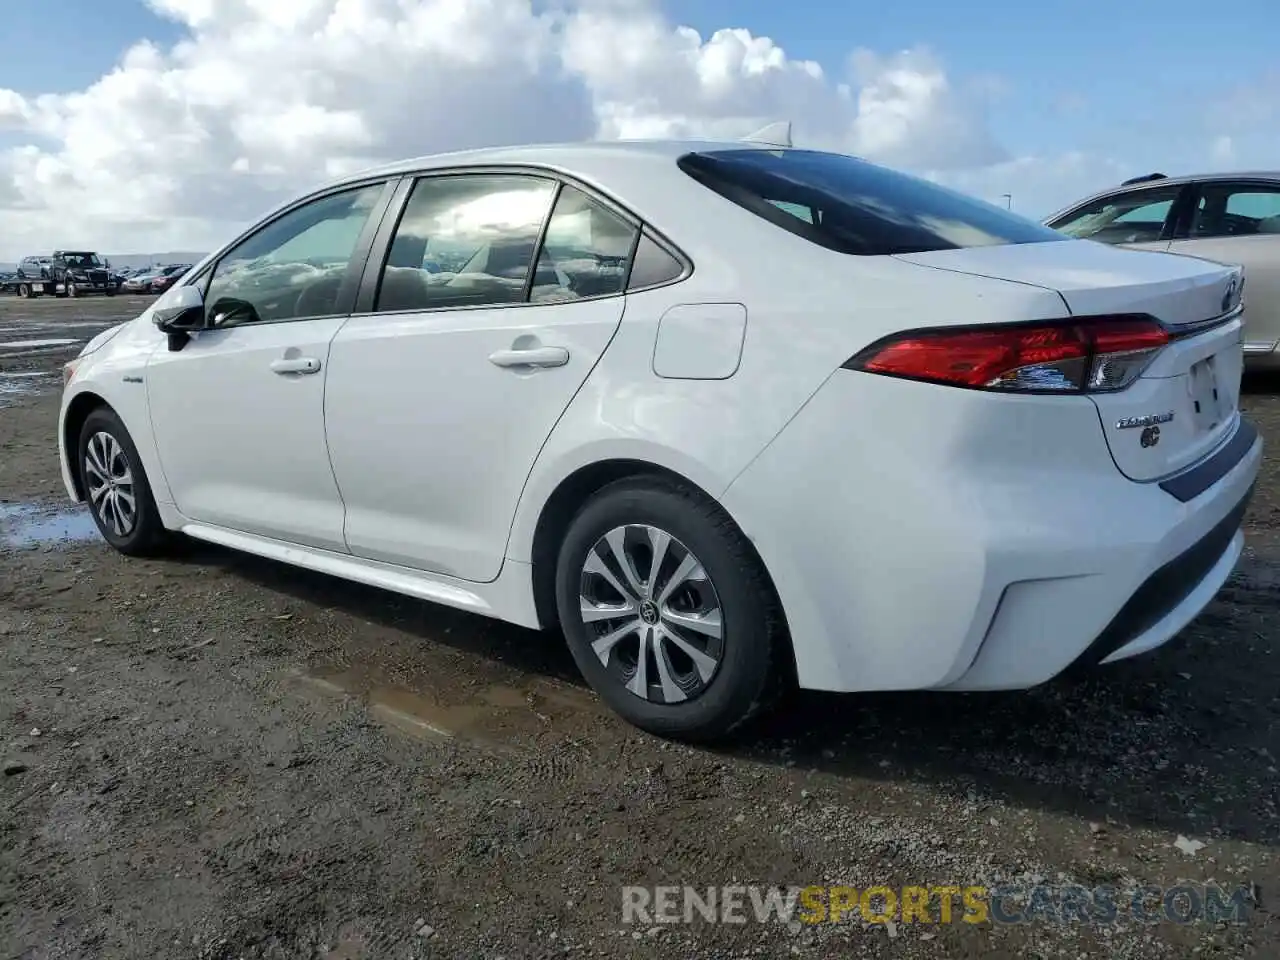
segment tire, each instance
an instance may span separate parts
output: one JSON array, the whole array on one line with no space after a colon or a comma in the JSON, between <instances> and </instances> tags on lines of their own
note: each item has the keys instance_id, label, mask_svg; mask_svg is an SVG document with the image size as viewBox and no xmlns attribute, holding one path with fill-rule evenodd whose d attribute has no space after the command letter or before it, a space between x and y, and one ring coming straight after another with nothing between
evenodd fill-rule
<instances>
[{"instance_id":1,"label":"tire","mask_svg":"<svg viewBox=\"0 0 1280 960\"><path fill-rule=\"evenodd\" d=\"M18 292L20 298L27 299L32 299L32 289L29 284L24 283L19 285Z\"/></svg>"},{"instance_id":2,"label":"tire","mask_svg":"<svg viewBox=\"0 0 1280 960\"><path fill-rule=\"evenodd\" d=\"M119 552L132 556L147 556L163 552L173 539L163 525L136 448L128 432L114 411L104 406L91 411L82 428L77 446L79 471L90 512L102 536ZM127 508L126 493L132 493L134 504L131 521L127 511L117 514L110 505L114 503ZM103 486L102 479L109 476L105 494L98 496L94 492ZM126 475L129 482L121 482Z\"/></svg>"},{"instance_id":3,"label":"tire","mask_svg":"<svg viewBox=\"0 0 1280 960\"><path fill-rule=\"evenodd\" d=\"M634 478L611 483L592 497L570 524L560 548L556 573L557 614L573 657L588 683L614 711L639 728L669 738L706 742L725 738L761 712L785 686L788 647L782 614L772 586L753 548L720 506L686 485L658 478ZM629 614L585 620L583 607L615 605L626 601ZM619 545L630 561L640 590L633 589L616 560ZM668 592L677 573L691 565L704 576L684 577L673 593ZM594 648L612 637L616 642L602 656ZM663 555L656 578L649 569L659 551ZM647 643L643 678L637 653Z\"/></svg>"},{"instance_id":4,"label":"tire","mask_svg":"<svg viewBox=\"0 0 1280 960\"><path fill-rule=\"evenodd\" d=\"M113 297L117 295L117 289L114 287L108 287L106 290L106 295L109 297Z\"/></svg>"},{"instance_id":5,"label":"tire","mask_svg":"<svg viewBox=\"0 0 1280 960\"><path fill-rule=\"evenodd\" d=\"M78 289L74 281L66 280L64 283L64 289L67 297L74 298L78 296Z\"/></svg>"}]
</instances>

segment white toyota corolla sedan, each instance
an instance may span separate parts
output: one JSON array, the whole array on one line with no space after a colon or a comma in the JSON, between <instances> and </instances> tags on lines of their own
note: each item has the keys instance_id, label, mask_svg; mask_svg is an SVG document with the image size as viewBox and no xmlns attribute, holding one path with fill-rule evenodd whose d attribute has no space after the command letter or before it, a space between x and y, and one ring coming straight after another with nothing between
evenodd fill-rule
<instances>
[{"instance_id":1,"label":"white toyota corolla sedan","mask_svg":"<svg viewBox=\"0 0 1280 960\"><path fill-rule=\"evenodd\" d=\"M1256 429L1238 413L1244 278L1239 267L1076 240L982 202L852 157L773 144L751 141L620 142L496 149L413 160L344 179L283 206L197 266L141 316L95 338L68 367L58 435L66 490L91 508L104 538L124 554L150 553L181 534L534 628L560 629L588 683L629 722L664 735L708 739L736 729L788 681L824 691L1026 689L1071 668L1124 659L1167 642L1212 599L1242 553L1241 523L1263 454Z\"/></svg>"}]
</instances>

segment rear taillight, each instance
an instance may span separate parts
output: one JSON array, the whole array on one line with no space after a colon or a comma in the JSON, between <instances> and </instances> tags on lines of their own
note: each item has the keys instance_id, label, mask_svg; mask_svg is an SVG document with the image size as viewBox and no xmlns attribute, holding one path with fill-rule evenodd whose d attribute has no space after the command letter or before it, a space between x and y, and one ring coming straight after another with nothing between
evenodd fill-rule
<instances>
[{"instance_id":1,"label":"rear taillight","mask_svg":"<svg viewBox=\"0 0 1280 960\"><path fill-rule=\"evenodd\" d=\"M848 369L975 389L1033 393L1108 392L1123 389L1136 380L1171 337L1155 319L1144 316L1088 317L1068 322L916 330L885 338L862 351L843 365Z\"/></svg>"}]
</instances>

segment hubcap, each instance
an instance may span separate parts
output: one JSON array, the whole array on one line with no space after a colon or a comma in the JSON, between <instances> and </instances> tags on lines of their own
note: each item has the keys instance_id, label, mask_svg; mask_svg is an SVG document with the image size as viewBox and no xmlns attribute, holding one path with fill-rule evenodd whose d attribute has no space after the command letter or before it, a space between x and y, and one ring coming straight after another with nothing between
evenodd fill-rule
<instances>
[{"instance_id":1,"label":"hubcap","mask_svg":"<svg viewBox=\"0 0 1280 960\"><path fill-rule=\"evenodd\" d=\"M580 578L580 612L596 655L614 678L634 695L654 703L671 704L691 700L705 691L715 676L724 654L722 613L719 598L700 561L684 544L656 526L627 524L605 533L586 556Z\"/></svg>"},{"instance_id":2,"label":"hubcap","mask_svg":"<svg viewBox=\"0 0 1280 960\"><path fill-rule=\"evenodd\" d=\"M122 447L112 434L99 431L90 438L85 452L84 471L91 506L104 527L121 537L126 536L133 530L137 519L136 497L130 464Z\"/></svg>"}]
</instances>

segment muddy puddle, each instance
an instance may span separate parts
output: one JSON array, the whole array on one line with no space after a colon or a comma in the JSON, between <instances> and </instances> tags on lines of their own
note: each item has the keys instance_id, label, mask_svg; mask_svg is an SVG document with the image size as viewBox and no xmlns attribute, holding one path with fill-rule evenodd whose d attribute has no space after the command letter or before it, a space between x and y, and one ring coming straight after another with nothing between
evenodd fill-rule
<instances>
[{"instance_id":1,"label":"muddy puddle","mask_svg":"<svg viewBox=\"0 0 1280 960\"><path fill-rule=\"evenodd\" d=\"M90 513L84 508L59 509L37 504L21 503L0 503L0 547L33 548L101 539Z\"/></svg>"},{"instance_id":2,"label":"muddy puddle","mask_svg":"<svg viewBox=\"0 0 1280 960\"><path fill-rule=\"evenodd\" d=\"M603 709L593 695L580 687L538 676L518 685L495 684L440 691L396 681L372 667L319 667L294 674L294 680L309 690L336 697L351 696L364 702L373 720L414 737L437 739L455 738L497 744L518 742L601 715Z\"/></svg>"},{"instance_id":3,"label":"muddy puddle","mask_svg":"<svg viewBox=\"0 0 1280 960\"><path fill-rule=\"evenodd\" d=\"M0 372L0 407L26 397L34 395L54 383L54 375L43 371L20 371L18 372Z\"/></svg>"}]
</instances>

